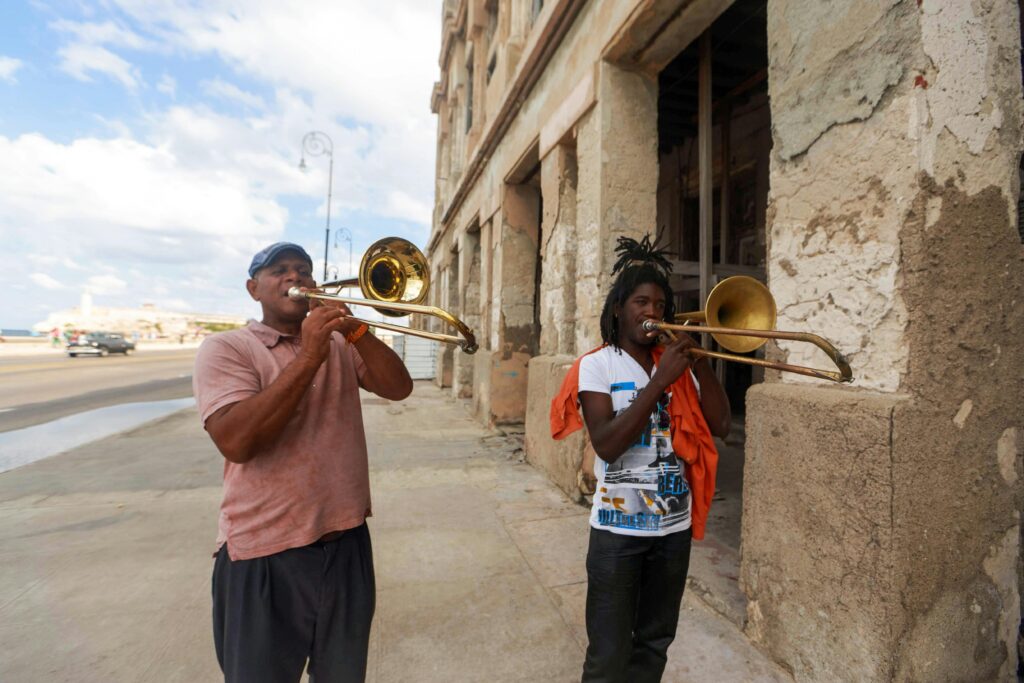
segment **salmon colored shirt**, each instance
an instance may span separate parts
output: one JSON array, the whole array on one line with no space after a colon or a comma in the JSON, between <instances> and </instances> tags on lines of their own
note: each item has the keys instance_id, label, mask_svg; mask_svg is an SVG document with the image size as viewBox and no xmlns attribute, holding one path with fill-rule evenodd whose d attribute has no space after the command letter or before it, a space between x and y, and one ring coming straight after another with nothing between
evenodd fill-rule
<instances>
[{"instance_id":1,"label":"salmon colored shirt","mask_svg":"<svg viewBox=\"0 0 1024 683\"><path fill-rule=\"evenodd\" d=\"M333 333L330 352L279 437L265 444L247 463L239 464L225 460L217 546L226 542L232 560L251 559L310 544L329 532L359 527L371 513L367 453L358 388L366 369L357 351L340 333ZM215 411L253 396L269 386L300 351L300 337L285 335L253 319L245 328L213 335L204 341L197 354L193 378L194 393L203 425Z\"/></svg>"}]
</instances>

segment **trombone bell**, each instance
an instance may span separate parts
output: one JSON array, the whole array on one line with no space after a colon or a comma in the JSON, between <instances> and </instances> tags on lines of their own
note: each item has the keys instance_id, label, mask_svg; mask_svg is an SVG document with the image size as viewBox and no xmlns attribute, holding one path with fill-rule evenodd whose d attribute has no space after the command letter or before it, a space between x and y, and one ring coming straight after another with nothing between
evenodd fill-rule
<instances>
[{"instance_id":1,"label":"trombone bell","mask_svg":"<svg viewBox=\"0 0 1024 683\"><path fill-rule=\"evenodd\" d=\"M360 265L358 283L366 298L391 303L421 304L426 297L429 286L429 271L426 258L418 248L409 241L395 237L388 237L377 241L364 253ZM375 307L382 314L395 317L403 317L406 313Z\"/></svg>"},{"instance_id":2,"label":"trombone bell","mask_svg":"<svg viewBox=\"0 0 1024 683\"><path fill-rule=\"evenodd\" d=\"M705 321L708 326L749 330L771 330L775 328L777 313L776 303L768 288L756 279L746 276L735 276L724 279L713 288L706 303L704 314ZM724 334L712 334L713 338L723 347L735 353L747 353L755 350L766 343L768 339Z\"/></svg>"}]
</instances>

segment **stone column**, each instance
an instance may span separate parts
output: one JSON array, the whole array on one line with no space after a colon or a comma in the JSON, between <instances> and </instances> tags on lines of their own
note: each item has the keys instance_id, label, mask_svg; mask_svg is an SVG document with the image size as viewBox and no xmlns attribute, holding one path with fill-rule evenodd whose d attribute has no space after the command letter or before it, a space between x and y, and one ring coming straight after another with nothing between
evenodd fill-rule
<instances>
[{"instance_id":1,"label":"stone column","mask_svg":"<svg viewBox=\"0 0 1024 683\"><path fill-rule=\"evenodd\" d=\"M602 62L598 70L598 103L579 121L577 142L578 179L576 216L579 239L576 270L576 313L575 348L582 353L600 343L599 318L610 283L617 237L624 234L638 238L657 229L657 183L658 179L657 130L657 83L655 78Z\"/></svg>"},{"instance_id":2,"label":"stone column","mask_svg":"<svg viewBox=\"0 0 1024 683\"><path fill-rule=\"evenodd\" d=\"M1024 272L1017 220L1021 79L1017 3L870 2L858 0L839 6L796 0L769 2L769 79L774 137L769 215L769 280L779 306L779 329L809 329L829 338L849 356L857 379L850 388L771 373L748 393L741 582L749 598L747 632L801 681L1014 680L1019 619L1021 430ZM828 365L826 359L808 346L780 345L769 355L800 364Z\"/></svg>"},{"instance_id":3,"label":"stone column","mask_svg":"<svg viewBox=\"0 0 1024 683\"><path fill-rule=\"evenodd\" d=\"M459 240L460 245L457 257L459 262L458 272L459 312L458 317L479 334L480 320L480 247L479 232L463 232ZM452 395L457 398L470 398L473 394L474 364L475 359L451 345L453 360ZM454 334L454 331L446 326L448 334Z\"/></svg>"},{"instance_id":4,"label":"stone column","mask_svg":"<svg viewBox=\"0 0 1024 683\"><path fill-rule=\"evenodd\" d=\"M573 354L575 345L576 254L578 249L576 228L577 170L575 144L555 146L541 162L541 189L543 198L542 237L543 270L541 274L540 335L539 351L541 355Z\"/></svg>"},{"instance_id":5,"label":"stone column","mask_svg":"<svg viewBox=\"0 0 1024 683\"><path fill-rule=\"evenodd\" d=\"M437 276L433 281L432 289L436 292L435 305L452 312L453 298L453 292L451 268L447 265L438 266ZM439 344L436 362L435 384L441 388L451 387L453 380L454 354L452 346L447 344ZM435 317L431 317L430 330L443 333L442 322Z\"/></svg>"},{"instance_id":6,"label":"stone column","mask_svg":"<svg viewBox=\"0 0 1024 683\"><path fill-rule=\"evenodd\" d=\"M481 259L480 275L480 290L481 298L479 326L476 330L479 349L473 358L474 368L474 384L472 400L474 414L485 422L490 422L490 385L491 315L493 304L492 282L493 276L492 218L482 224L479 239Z\"/></svg>"},{"instance_id":7,"label":"stone column","mask_svg":"<svg viewBox=\"0 0 1024 683\"><path fill-rule=\"evenodd\" d=\"M542 187L544 194L545 265L542 282L542 309L541 354L530 361L526 430L526 457L571 496L580 496L580 469L592 469L593 461L583 462L584 438L582 432L560 443L552 440L549 433L548 408L574 358L600 343L599 318L611 280L610 271L615 258L614 248L618 235L627 234L637 237L656 230L658 161L657 150L657 85L655 79L602 62L598 69L598 102L578 122L575 148L556 145L542 162Z\"/></svg>"},{"instance_id":8,"label":"stone column","mask_svg":"<svg viewBox=\"0 0 1024 683\"><path fill-rule=\"evenodd\" d=\"M527 364L537 345L537 332L534 322L535 272L537 258L539 222L539 196L535 189L526 185L504 184L502 191L501 208L493 219L494 243L490 276L491 294L490 337L488 347L477 352L475 360L475 391L487 393L474 400L480 418L489 424L521 424L525 418L527 383Z\"/></svg>"}]
</instances>

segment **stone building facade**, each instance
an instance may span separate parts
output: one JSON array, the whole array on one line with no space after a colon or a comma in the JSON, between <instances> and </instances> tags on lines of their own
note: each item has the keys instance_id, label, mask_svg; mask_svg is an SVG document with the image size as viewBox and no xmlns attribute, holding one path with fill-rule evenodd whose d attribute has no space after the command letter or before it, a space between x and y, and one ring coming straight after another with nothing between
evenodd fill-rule
<instances>
[{"instance_id":1,"label":"stone building facade","mask_svg":"<svg viewBox=\"0 0 1024 683\"><path fill-rule=\"evenodd\" d=\"M438 358L438 381L471 403L486 424L525 424L527 458L568 492L578 496L585 448L582 434L556 444L548 436L547 407L573 357L596 346L617 236L656 232L675 254L674 284L682 311L698 309L715 281L743 273L766 281L778 301L779 329L811 330L833 341L852 361L856 383L843 387L728 362L719 369L746 430L740 583L747 598L746 633L799 680L1012 680L1016 674L1020 617L1024 323L1024 251L1019 218L1022 97L1020 7L1006 0L849 0L445 0L440 72L431 103L438 118L436 201L428 252L433 276L432 303L453 311L477 331L481 350L471 357L449 349ZM772 359L822 367L828 362L811 347L780 342L761 351Z\"/></svg>"}]
</instances>

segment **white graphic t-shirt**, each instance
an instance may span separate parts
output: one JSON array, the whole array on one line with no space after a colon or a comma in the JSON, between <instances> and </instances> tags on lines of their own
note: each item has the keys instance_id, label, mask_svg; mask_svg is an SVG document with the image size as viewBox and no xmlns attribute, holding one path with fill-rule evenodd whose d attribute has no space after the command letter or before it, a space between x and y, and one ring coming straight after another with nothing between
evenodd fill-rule
<instances>
[{"instance_id":1,"label":"white graphic t-shirt","mask_svg":"<svg viewBox=\"0 0 1024 683\"><path fill-rule=\"evenodd\" d=\"M659 401L651 415L647 426L634 443L611 465L597 456L594 467L597 484L590 519L591 527L631 536L662 536L687 529L691 526L691 494L684 476L683 462L672 449L668 408L671 392L666 392ZM626 410L650 379L643 367L629 354L613 346L608 346L581 359L578 390L610 394L615 416Z\"/></svg>"}]
</instances>

